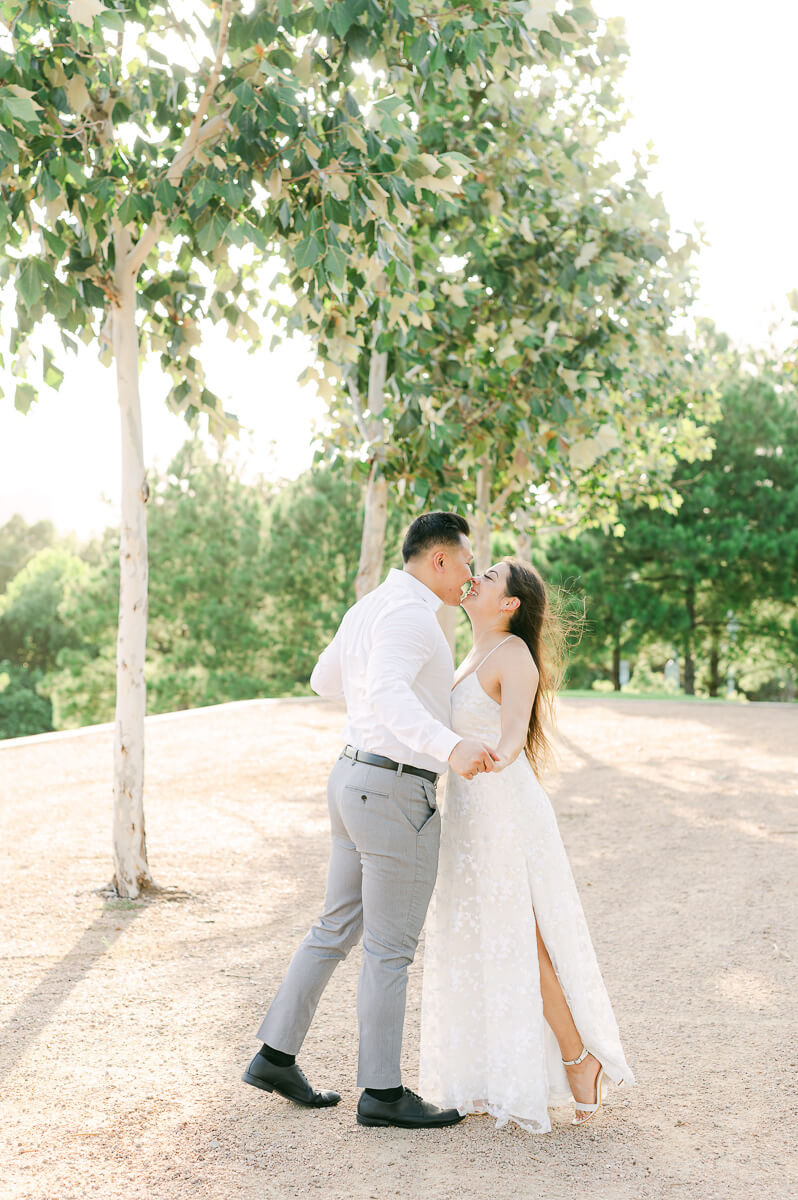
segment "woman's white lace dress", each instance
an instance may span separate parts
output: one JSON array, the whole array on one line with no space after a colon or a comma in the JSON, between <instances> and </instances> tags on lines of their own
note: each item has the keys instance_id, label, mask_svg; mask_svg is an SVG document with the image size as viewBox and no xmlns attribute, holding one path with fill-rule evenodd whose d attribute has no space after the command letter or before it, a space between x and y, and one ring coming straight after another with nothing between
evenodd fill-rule
<instances>
[{"instance_id":1,"label":"woman's white lace dress","mask_svg":"<svg viewBox=\"0 0 798 1200\"><path fill-rule=\"evenodd\" d=\"M441 803L442 831L438 877L426 924L421 1026L420 1093L427 1099L465 1113L490 1113L500 1127L511 1120L536 1133L550 1131L548 1108L572 1101L556 1038L542 1015L535 918L584 1044L604 1065L606 1074L617 1083L635 1082L621 1047L619 1031L597 961L576 887L550 802L523 754L498 774L480 774L469 782L449 771ZM500 706L488 696L473 671L455 687L452 698L452 728L457 732L496 745L500 736Z\"/></svg>"}]
</instances>

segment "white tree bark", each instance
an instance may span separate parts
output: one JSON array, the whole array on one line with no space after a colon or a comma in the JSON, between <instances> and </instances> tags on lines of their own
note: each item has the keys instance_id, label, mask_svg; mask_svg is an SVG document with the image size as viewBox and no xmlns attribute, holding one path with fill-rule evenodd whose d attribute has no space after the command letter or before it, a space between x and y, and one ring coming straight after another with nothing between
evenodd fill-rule
<instances>
[{"instance_id":1,"label":"white tree bark","mask_svg":"<svg viewBox=\"0 0 798 1200\"><path fill-rule=\"evenodd\" d=\"M366 488L364 522L362 531L360 561L355 583L356 596L358 600L379 585L382 576L387 515L388 485L380 467L384 459L385 423L382 415L384 408L384 393L387 370L387 353L373 350L369 364L368 401L369 416L364 413L356 381L350 377L349 388L356 424L361 437L370 448L372 454L370 474ZM379 324L375 332L375 343L380 330Z\"/></svg>"},{"instance_id":2,"label":"white tree bark","mask_svg":"<svg viewBox=\"0 0 798 1200\"><path fill-rule=\"evenodd\" d=\"M381 581L384 558L385 535L387 520L387 506L388 484L381 472L378 459L374 457L366 489L364 522L362 531L360 561L355 583L356 596L358 600L375 588Z\"/></svg>"},{"instance_id":3,"label":"white tree bark","mask_svg":"<svg viewBox=\"0 0 798 1200\"><path fill-rule=\"evenodd\" d=\"M532 539L530 529L518 530L516 541L516 556L524 562L530 562L532 551Z\"/></svg>"},{"instance_id":4,"label":"white tree bark","mask_svg":"<svg viewBox=\"0 0 798 1200\"><path fill-rule=\"evenodd\" d=\"M118 293L112 316L113 349L116 367L121 424L122 484L120 540L120 594L117 651L117 685L114 748L114 790L113 851L116 889L122 897L135 898L151 880L147 859L143 806L145 686L145 664L148 568L145 506L149 493L145 474L138 376L139 347L136 320L136 270L129 265L130 238L125 230L116 229L116 287Z\"/></svg>"},{"instance_id":5,"label":"white tree bark","mask_svg":"<svg viewBox=\"0 0 798 1200\"><path fill-rule=\"evenodd\" d=\"M109 315L112 346L116 365L121 424L122 488L120 535L120 596L117 650L117 680L114 750L114 806L113 827L114 885L121 896L135 899L152 881L148 866L143 808L145 688L148 571L145 505L149 496L143 456L142 422L138 381L139 349L136 310L138 272L164 232L165 218L159 211L134 245L129 232L116 221L114 231L115 255L115 295ZM219 113L205 120L220 77L224 54L227 47L233 0L221 0L220 20L215 59L185 139L169 166L166 179L177 187L200 146L220 134L225 127L228 113Z\"/></svg>"},{"instance_id":6,"label":"white tree bark","mask_svg":"<svg viewBox=\"0 0 798 1200\"><path fill-rule=\"evenodd\" d=\"M491 493L492 469L488 454L482 458L477 474L476 485L476 497L473 526L472 546L474 551L475 569L476 574L483 572L491 565L491 548L490 544L491 528Z\"/></svg>"}]
</instances>

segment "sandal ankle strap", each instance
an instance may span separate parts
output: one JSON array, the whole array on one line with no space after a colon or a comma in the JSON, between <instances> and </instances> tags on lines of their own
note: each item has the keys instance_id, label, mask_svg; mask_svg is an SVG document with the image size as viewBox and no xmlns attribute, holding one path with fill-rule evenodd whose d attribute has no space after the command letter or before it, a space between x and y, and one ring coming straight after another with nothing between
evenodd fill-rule
<instances>
[{"instance_id":1,"label":"sandal ankle strap","mask_svg":"<svg viewBox=\"0 0 798 1200\"><path fill-rule=\"evenodd\" d=\"M564 1066L578 1065L587 1057L589 1052L583 1044L582 1050L578 1057L572 1060L561 1060Z\"/></svg>"}]
</instances>

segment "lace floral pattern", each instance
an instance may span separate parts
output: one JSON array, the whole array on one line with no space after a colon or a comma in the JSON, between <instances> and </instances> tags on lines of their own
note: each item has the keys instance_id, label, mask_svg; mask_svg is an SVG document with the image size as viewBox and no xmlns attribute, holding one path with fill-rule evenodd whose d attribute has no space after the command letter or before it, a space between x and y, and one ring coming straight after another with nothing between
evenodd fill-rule
<instances>
[{"instance_id":1,"label":"lace floral pattern","mask_svg":"<svg viewBox=\"0 0 798 1200\"><path fill-rule=\"evenodd\" d=\"M630 1085L635 1081L623 1054L618 1031L552 806L523 754L499 775L479 775L470 783L450 772L440 802L443 822L438 877L427 919L422 1000L420 1092L428 1099L463 1112L488 1112L500 1128L510 1120L540 1134L551 1129L547 1108L572 1102L556 1039L542 1014L535 926L537 922L584 1044L603 1064L610 1079ZM452 699L452 726L459 734L498 743L501 711L472 672L456 686Z\"/></svg>"}]
</instances>

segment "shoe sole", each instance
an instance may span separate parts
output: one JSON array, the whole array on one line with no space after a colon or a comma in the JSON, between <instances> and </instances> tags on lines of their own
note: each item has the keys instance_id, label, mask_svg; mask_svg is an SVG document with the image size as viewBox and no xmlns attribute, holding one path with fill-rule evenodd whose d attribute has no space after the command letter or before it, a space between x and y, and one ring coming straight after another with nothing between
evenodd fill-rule
<instances>
[{"instance_id":1,"label":"shoe sole","mask_svg":"<svg viewBox=\"0 0 798 1200\"><path fill-rule=\"evenodd\" d=\"M359 1125L369 1127L394 1127L413 1130L419 1130L450 1127L464 1120L463 1116L458 1115L456 1119L452 1120L418 1123L361 1116L358 1112L356 1120Z\"/></svg>"},{"instance_id":2,"label":"shoe sole","mask_svg":"<svg viewBox=\"0 0 798 1200\"><path fill-rule=\"evenodd\" d=\"M242 1081L252 1086L269 1093L275 1092L292 1102L303 1107L319 1108L336 1106L333 1104L324 1104L320 1105L304 1101L288 1094L275 1085L263 1080L245 1070L242 1076Z\"/></svg>"},{"instance_id":3,"label":"shoe sole","mask_svg":"<svg viewBox=\"0 0 798 1200\"><path fill-rule=\"evenodd\" d=\"M274 1085L268 1083L251 1074L247 1071L245 1071L242 1076L242 1081L251 1085L259 1089L270 1093L274 1091Z\"/></svg>"}]
</instances>

